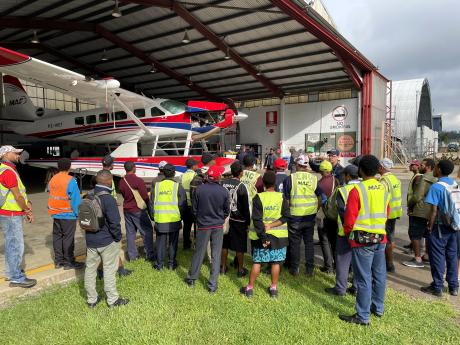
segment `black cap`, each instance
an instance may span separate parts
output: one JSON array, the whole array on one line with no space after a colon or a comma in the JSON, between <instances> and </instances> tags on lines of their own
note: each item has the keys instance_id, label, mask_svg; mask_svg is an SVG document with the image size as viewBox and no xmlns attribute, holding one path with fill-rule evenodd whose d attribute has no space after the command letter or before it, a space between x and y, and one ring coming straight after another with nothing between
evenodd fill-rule
<instances>
[{"instance_id":1,"label":"black cap","mask_svg":"<svg viewBox=\"0 0 460 345\"><path fill-rule=\"evenodd\" d=\"M190 158L186 160L185 164L187 168L191 168L196 165L197 165L197 161L195 159L191 158Z\"/></svg>"},{"instance_id":2,"label":"black cap","mask_svg":"<svg viewBox=\"0 0 460 345\"><path fill-rule=\"evenodd\" d=\"M174 165L167 163L169 164L164 165L162 169L162 170L167 171L165 170L170 171L174 171L176 170Z\"/></svg>"},{"instance_id":3,"label":"black cap","mask_svg":"<svg viewBox=\"0 0 460 345\"><path fill-rule=\"evenodd\" d=\"M345 167L343 171L343 174L346 174L352 177L358 177L358 170L359 170L357 166L352 164L350 164Z\"/></svg>"},{"instance_id":4,"label":"black cap","mask_svg":"<svg viewBox=\"0 0 460 345\"><path fill-rule=\"evenodd\" d=\"M201 161L203 164L207 164L213 160L217 159L216 158L215 156L209 153L203 153L202 158L201 156Z\"/></svg>"},{"instance_id":5,"label":"black cap","mask_svg":"<svg viewBox=\"0 0 460 345\"><path fill-rule=\"evenodd\" d=\"M103 157L102 161L102 165L106 167L109 167L113 165L114 161L113 157L109 156L111 155L105 155L107 156Z\"/></svg>"},{"instance_id":6,"label":"black cap","mask_svg":"<svg viewBox=\"0 0 460 345\"><path fill-rule=\"evenodd\" d=\"M338 156L340 155L340 151L335 148L327 151L327 155L333 155Z\"/></svg>"}]
</instances>

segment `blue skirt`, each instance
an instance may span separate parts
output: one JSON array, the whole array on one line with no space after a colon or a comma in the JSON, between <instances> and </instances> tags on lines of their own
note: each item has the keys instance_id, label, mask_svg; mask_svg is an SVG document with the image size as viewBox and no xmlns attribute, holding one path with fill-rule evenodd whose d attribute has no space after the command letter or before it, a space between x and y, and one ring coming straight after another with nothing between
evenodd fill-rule
<instances>
[{"instance_id":1,"label":"blue skirt","mask_svg":"<svg viewBox=\"0 0 460 345\"><path fill-rule=\"evenodd\" d=\"M257 248L253 248L252 254L253 262L256 263L277 263L285 261L287 249L288 248L284 247L279 249Z\"/></svg>"}]
</instances>

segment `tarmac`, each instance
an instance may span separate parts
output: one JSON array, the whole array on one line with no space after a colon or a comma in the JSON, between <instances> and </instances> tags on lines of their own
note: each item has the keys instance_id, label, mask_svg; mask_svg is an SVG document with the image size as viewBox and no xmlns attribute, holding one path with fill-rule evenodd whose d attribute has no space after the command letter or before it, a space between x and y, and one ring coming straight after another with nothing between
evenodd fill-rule
<instances>
[{"instance_id":1,"label":"tarmac","mask_svg":"<svg viewBox=\"0 0 460 345\"><path fill-rule=\"evenodd\" d=\"M33 204L33 209L35 216L35 222L31 224L25 223L24 228L25 247L24 266L27 275L38 280L38 284L33 288L29 289L15 288L10 288L4 278L0 278L0 305L6 305L14 298L35 294L55 284L61 284L82 278L83 271L55 269L52 258L52 220L47 213L47 194L43 190L40 183L36 183L29 193L29 197ZM429 265L424 268L409 268L400 263L413 257L402 247L410 242L407 234L408 224L408 216L404 213L402 218L396 224L396 239L395 260L396 272L388 275L388 286L396 290L401 291L413 297L436 300L436 298L425 294L420 291L420 287L427 285L431 282L431 277ZM75 240L75 253L78 261L84 261L85 245L83 232L77 229ZM395 172L396 176L402 180L403 200L403 206L405 211L405 195L407 191L407 187L411 174L402 170ZM3 232L0 232L0 277L4 277L4 247ZM460 298L451 296L445 293L442 299L451 303L460 313ZM319 246L315 246L315 252L318 265L322 265L322 258ZM122 230L124 233L124 222L122 218ZM123 200L119 194L119 203ZM120 205L120 213L123 213Z\"/></svg>"}]
</instances>

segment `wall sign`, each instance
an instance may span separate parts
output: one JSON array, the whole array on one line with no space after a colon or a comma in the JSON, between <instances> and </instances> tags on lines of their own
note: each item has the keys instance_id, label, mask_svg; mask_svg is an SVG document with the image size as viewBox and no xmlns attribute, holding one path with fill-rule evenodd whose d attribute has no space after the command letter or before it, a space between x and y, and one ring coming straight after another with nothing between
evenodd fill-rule
<instances>
[{"instance_id":1,"label":"wall sign","mask_svg":"<svg viewBox=\"0 0 460 345\"><path fill-rule=\"evenodd\" d=\"M269 127L273 127L277 126L278 122L278 112L276 111L267 111L266 114L266 126Z\"/></svg>"}]
</instances>

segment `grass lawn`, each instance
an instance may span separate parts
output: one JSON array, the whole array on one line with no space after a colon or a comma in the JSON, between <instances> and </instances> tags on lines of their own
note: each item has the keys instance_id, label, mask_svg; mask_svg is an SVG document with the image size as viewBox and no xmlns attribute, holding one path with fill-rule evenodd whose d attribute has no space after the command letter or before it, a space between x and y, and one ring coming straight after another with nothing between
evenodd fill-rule
<instances>
[{"instance_id":1,"label":"grass lawn","mask_svg":"<svg viewBox=\"0 0 460 345\"><path fill-rule=\"evenodd\" d=\"M255 296L249 300L239 294L239 288L247 283L247 279L238 279L233 270L219 280L219 292L210 296L205 287L208 270L207 265L202 268L203 275L193 289L188 287L182 281L187 271L192 253L185 253L178 256L180 265L177 271L156 272L145 262L127 263L128 267L135 270L134 274L117 282L121 296L130 298L131 303L126 306L109 310L103 302L93 310L87 308L84 296L83 282L76 282L64 287L56 287L38 296L19 301L7 309L0 310L0 344L214 344L341 344L460 344L460 328L456 322L456 314L452 307L445 303L414 299L391 290L387 291L386 312L382 319L372 318L370 327L345 324L337 318L338 313L353 313L354 297L332 297L324 293L323 289L333 284L333 276L328 276L317 271L314 278L299 277L293 278L286 271L282 273L279 287L280 293L278 300L271 300L266 292L270 277L262 275L256 284ZM103 297L102 284L98 283L99 291Z\"/></svg>"}]
</instances>

